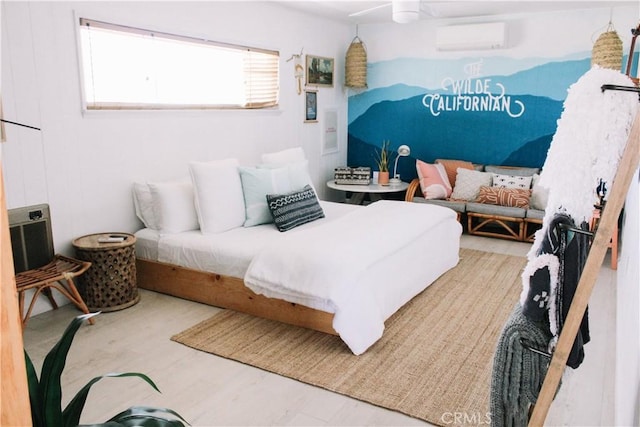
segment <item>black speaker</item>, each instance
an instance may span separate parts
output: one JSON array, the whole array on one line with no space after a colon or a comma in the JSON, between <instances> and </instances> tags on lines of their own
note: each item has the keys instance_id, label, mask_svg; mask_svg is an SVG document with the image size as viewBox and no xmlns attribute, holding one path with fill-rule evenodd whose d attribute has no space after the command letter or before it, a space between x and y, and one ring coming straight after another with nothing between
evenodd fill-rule
<instances>
[{"instance_id":1,"label":"black speaker","mask_svg":"<svg viewBox=\"0 0 640 427\"><path fill-rule=\"evenodd\" d=\"M53 259L54 253L49 207L46 203L18 208L8 210L8 215L15 273L19 273L28 270L44 266Z\"/></svg>"}]
</instances>

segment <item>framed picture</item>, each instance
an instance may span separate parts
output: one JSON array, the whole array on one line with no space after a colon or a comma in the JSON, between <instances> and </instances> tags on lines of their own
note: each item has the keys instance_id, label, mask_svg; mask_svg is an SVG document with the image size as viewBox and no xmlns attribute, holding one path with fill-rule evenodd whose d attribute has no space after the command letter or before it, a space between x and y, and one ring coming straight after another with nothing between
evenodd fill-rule
<instances>
[{"instance_id":1,"label":"framed picture","mask_svg":"<svg viewBox=\"0 0 640 427\"><path fill-rule=\"evenodd\" d=\"M337 109L333 108L324 110L324 135L322 149L322 155L339 152L338 141L338 120Z\"/></svg>"},{"instance_id":2,"label":"framed picture","mask_svg":"<svg viewBox=\"0 0 640 427\"><path fill-rule=\"evenodd\" d=\"M317 122L317 91L305 91L305 122Z\"/></svg>"},{"instance_id":3,"label":"framed picture","mask_svg":"<svg viewBox=\"0 0 640 427\"><path fill-rule=\"evenodd\" d=\"M333 87L334 63L334 59L330 58L306 55L306 85L315 85L320 86Z\"/></svg>"}]
</instances>

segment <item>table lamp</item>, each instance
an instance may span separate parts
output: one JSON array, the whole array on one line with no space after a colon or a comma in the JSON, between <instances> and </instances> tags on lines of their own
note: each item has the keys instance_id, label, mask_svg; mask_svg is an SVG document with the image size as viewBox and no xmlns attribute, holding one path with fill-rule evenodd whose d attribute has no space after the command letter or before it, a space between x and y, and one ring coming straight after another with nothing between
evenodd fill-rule
<instances>
[{"instance_id":1,"label":"table lamp","mask_svg":"<svg viewBox=\"0 0 640 427\"><path fill-rule=\"evenodd\" d=\"M389 180L390 185L397 185L401 183L400 177L397 173L397 167L399 158L409 156L410 152L410 147L407 145L402 145L398 147L398 148L394 166L394 171L393 178Z\"/></svg>"}]
</instances>

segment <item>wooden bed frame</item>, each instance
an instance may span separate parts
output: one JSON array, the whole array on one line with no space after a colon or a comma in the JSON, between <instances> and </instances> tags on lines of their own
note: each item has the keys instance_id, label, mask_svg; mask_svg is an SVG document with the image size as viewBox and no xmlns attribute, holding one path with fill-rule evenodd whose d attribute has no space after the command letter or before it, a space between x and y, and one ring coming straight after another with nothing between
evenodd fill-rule
<instances>
[{"instance_id":1,"label":"wooden bed frame","mask_svg":"<svg viewBox=\"0 0 640 427\"><path fill-rule=\"evenodd\" d=\"M244 285L243 279L186 268L170 264L141 259L137 259L136 263L138 287L218 307L230 309L260 317L307 328L334 335L338 335L332 326L333 314L282 300L258 295Z\"/></svg>"}]
</instances>

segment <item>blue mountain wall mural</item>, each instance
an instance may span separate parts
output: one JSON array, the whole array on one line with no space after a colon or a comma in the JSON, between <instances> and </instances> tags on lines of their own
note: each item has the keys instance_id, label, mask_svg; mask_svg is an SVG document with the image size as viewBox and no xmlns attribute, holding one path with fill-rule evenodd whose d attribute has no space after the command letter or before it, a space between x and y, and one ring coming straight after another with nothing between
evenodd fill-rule
<instances>
[{"instance_id":1,"label":"blue mountain wall mural","mask_svg":"<svg viewBox=\"0 0 640 427\"><path fill-rule=\"evenodd\" d=\"M416 177L415 159L431 162L438 158L465 160L483 164L541 167L545 160L569 87L590 68L590 52L569 55L561 60L494 58L468 58L444 61L406 58L370 64L368 78L370 89L348 97L348 166L369 166L376 171L374 158L383 141L389 141L392 150L403 144L411 146L411 156L398 161L398 171L405 182Z\"/></svg>"}]
</instances>

